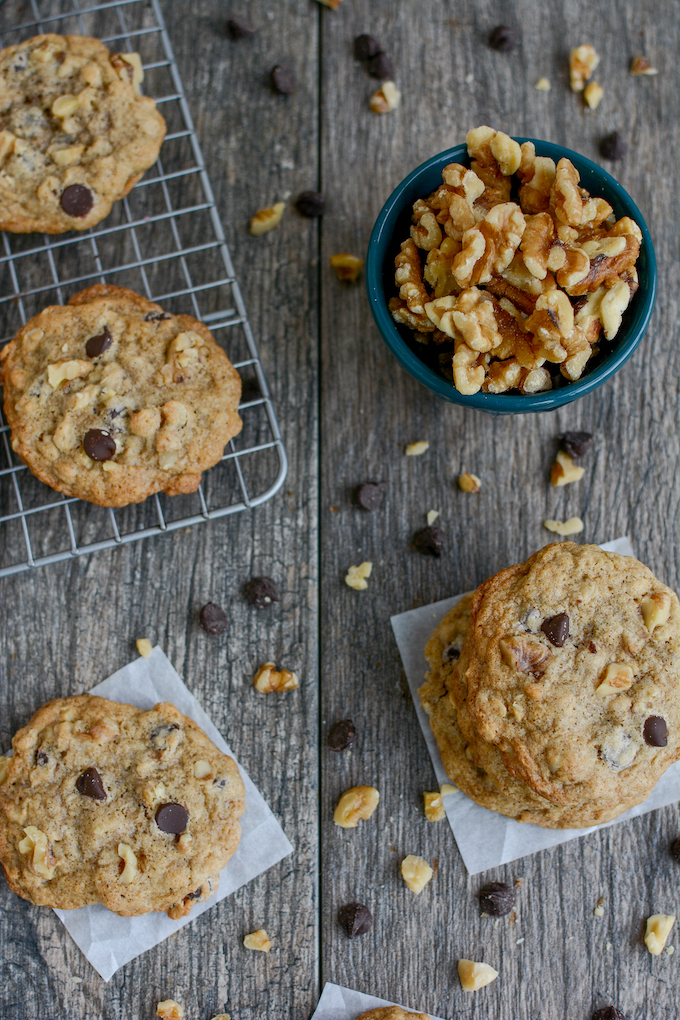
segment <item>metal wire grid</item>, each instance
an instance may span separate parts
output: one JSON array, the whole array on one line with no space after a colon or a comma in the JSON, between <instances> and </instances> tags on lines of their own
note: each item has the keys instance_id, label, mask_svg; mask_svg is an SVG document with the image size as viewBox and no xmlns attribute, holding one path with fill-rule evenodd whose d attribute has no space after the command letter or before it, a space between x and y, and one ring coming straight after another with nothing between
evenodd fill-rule
<instances>
[{"instance_id":1,"label":"metal wire grid","mask_svg":"<svg viewBox=\"0 0 680 1020\"><path fill-rule=\"evenodd\" d=\"M143 57L146 93L154 96L169 126L160 160L100 226L77 236L3 235L0 263L0 347L31 317L49 303L65 303L71 294L96 282L130 286L174 312L187 312L207 323L219 341L223 341L232 361L244 379L244 395L239 409L245 425L240 436L231 441L221 463L209 471L193 496L151 497L144 504L117 510L99 508L56 493L36 480L11 451L8 428L0 414L0 577L235 513L265 502L281 488L287 472L287 461L278 423L242 299L158 0L119 0L83 6L76 0L32 0L13 6L29 10L33 20L1 32L0 48L40 33L97 35L110 49L137 50ZM3 21L8 24L12 4L2 7Z\"/></svg>"}]
</instances>

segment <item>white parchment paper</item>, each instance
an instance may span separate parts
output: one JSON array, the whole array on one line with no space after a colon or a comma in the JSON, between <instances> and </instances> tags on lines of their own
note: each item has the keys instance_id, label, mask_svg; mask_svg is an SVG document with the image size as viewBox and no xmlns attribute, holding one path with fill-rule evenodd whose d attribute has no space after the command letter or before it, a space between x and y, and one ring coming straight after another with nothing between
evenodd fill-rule
<instances>
[{"instance_id":1,"label":"white parchment paper","mask_svg":"<svg viewBox=\"0 0 680 1020\"><path fill-rule=\"evenodd\" d=\"M87 959L106 981L122 966L169 936L292 852L293 848L273 814L243 768L239 765L246 792L246 809L241 819L242 835L238 848L220 875L218 890L211 898L195 906L187 917L173 921L164 913L154 913L128 918L117 916L101 905L90 906L68 911L55 911ZM129 664L92 689L90 693L119 702L130 703L148 710L161 701L169 701L197 723L220 750L234 757L226 742L182 681L161 649L156 646L149 658L141 658Z\"/></svg>"},{"instance_id":2,"label":"white parchment paper","mask_svg":"<svg viewBox=\"0 0 680 1020\"><path fill-rule=\"evenodd\" d=\"M587 834L599 828L617 824L660 807L674 803L680 799L680 761L667 771L646 800L605 825L581 829L552 830L526 823L520 823L478 805L460 791L445 795L443 799L446 814L467 870L472 875ZM425 646L432 632L450 610L466 593L394 616L391 621L418 717L432 761L439 786L451 782L447 775L427 716L420 703L418 689L424 681L427 665L424 654ZM629 539L624 537L601 546L604 550L634 557Z\"/></svg>"},{"instance_id":3,"label":"white parchment paper","mask_svg":"<svg viewBox=\"0 0 680 1020\"><path fill-rule=\"evenodd\" d=\"M399 1004L342 987L332 983L326 983L324 987L316 1010L310 1020L356 1020L363 1013L369 1010ZM424 1012L423 1008L402 1006L406 1010L412 1009L417 1012ZM432 1016L430 1020L440 1020Z\"/></svg>"}]
</instances>

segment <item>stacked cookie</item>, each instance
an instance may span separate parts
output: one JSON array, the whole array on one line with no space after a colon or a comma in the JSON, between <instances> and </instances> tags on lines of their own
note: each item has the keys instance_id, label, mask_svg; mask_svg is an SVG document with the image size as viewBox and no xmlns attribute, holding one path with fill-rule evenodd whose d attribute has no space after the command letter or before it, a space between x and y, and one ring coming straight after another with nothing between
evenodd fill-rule
<instances>
[{"instance_id":1,"label":"stacked cookie","mask_svg":"<svg viewBox=\"0 0 680 1020\"><path fill-rule=\"evenodd\" d=\"M576 828L606 822L645 799L666 769L680 758L680 607L677 596L636 559L602 551L599 547L560 543L545 547L527 561L496 574L455 606L433 633L425 650L430 669L420 694L451 781L478 803L515 819L551 828Z\"/></svg>"}]
</instances>

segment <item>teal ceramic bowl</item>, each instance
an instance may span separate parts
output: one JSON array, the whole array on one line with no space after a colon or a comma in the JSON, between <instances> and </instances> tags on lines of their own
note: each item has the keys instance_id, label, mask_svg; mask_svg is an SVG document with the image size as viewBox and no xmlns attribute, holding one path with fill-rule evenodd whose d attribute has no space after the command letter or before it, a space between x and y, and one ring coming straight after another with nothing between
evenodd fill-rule
<instances>
[{"instance_id":1,"label":"teal ceramic bowl","mask_svg":"<svg viewBox=\"0 0 680 1020\"><path fill-rule=\"evenodd\" d=\"M419 382L445 400L493 414L514 414L555 410L595 390L622 368L638 346L648 326L655 300L657 279L656 261L651 236L642 215L630 196L612 176L594 162L562 146L535 139L517 137L517 142L533 141L537 155L552 157L556 164L563 157L568 157L579 171L582 185L595 197L601 197L611 204L617 219L627 215L639 225L643 237L640 255L636 264L639 277L639 287L624 315L620 329L610 349L576 382L560 381L560 386L549 391L532 395L479 393L468 396L460 394L453 385L422 360L414 350L418 345L409 338L409 330L396 325L388 310L388 300L397 293L394 281L394 260L403 239L409 236L412 206L416 199L427 196L441 184L443 167L452 162L470 163L465 144L447 150L426 161L401 182L387 200L375 224L369 243L366 266L366 282L371 310L381 336L402 367Z\"/></svg>"}]
</instances>

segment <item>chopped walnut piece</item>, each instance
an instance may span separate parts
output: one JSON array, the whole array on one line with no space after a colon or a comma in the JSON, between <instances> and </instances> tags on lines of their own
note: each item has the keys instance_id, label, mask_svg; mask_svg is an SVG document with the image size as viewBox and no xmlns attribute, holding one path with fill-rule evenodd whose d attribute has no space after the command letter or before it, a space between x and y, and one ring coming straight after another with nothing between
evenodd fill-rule
<instances>
[{"instance_id":1,"label":"chopped walnut piece","mask_svg":"<svg viewBox=\"0 0 680 1020\"><path fill-rule=\"evenodd\" d=\"M576 465L572 459L566 452L559 450L551 469L550 477L550 481L553 486L560 487L580 480L584 474L584 468Z\"/></svg>"},{"instance_id":2,"label":"chopped walnut piece","mask_svg":"<svg viewBox=\"0 0 680 1020\"><path fill-rule=\"evenodd\" d=\"M342 795L334 812L334 823L343 828L356 828L359 820L366 820L370 818L377 807L379 800L379 791L373 787L365 785L351 788Z\"/></svg>"},{"instance_id":3,"label":"chopped walnut piece","mask_svg":"<svg viewBox=\"0 0 680 1020\"><path fill-rule=\"evenodd\" d=\"M417 247L412 239L408 239L401 243L401 250L395 259L395 281L399 287L399 297L405 301L410 311L417 315L422 315L425 310L424 306L429 300L429 294L423 283L421 262Z\"/></svg>"},{"instance_id":4,"label":"chopped walnut piece","mask_svg":"<svg viewBox=\"0 0 680 1020\"><path fill-rule=\"evenodd\" d=\"M619 235L614 234L612 229L606 237L584 242L584 250L596 252L590 257L590 269L586 276L579 282L567 288L567 293L571 296L579 296L596 290L603 284L607 287L612 287L626 270L634 265L639 253L640 242L633 232L622 235L625 242L623 250L618 243L619 253L614 255L605 254L607 250L618 250L613 245L613 241L620 241ZM606 241L612 242L612 247L607 249Z\"/></svg>"},{"instance_id":5,"label":"chopped walnut piece","mask_svg":"<svg viewBox=\"0 0 680 1020\"><path fill-rule=\"evenodd\" d=\"M641 604L641 610L645 627L651 636L657 627L664 625L669 618L671 606L671 598L666 592L655 592L647 598Z\"/></svg>"},{"instance_id":6,"label":"chopped walnut piece","mask_svg":"<svg viewBox=\"0 0 680 1020\"><path fill-rule=\"evenodd\" d=\"M435 822L441 820L445 817L445 813L441 791L435 792L426 792L423 794L424 800L424 810L426 818L430 822Z\"/></svg>"},{"instance_id":7,"label":"chopped walnut piece","mask_svg":"<svg viewBox=\"0 0 680 1020\"><path fill-rule=\"evenodd\" d=\"M548 209L551 189L555 177L556 169L554 161L549 157L542 157L536 156L535 147L532 142L526 142L521 145L521 161L517 173L521 183L519 195L520 205L525 214L534 214Z\"/></svg>"},{"instance_id":8,"label":"chopped walnut piece","mask_svg":"<svg viewBox=\"0 0 680 1020\"><path fill-rule=\"evenodd\" d=\"M36 874L43 878L48 880L53 877L57 864L51 845L45 832L34 826L28 826L23 829L25 836L18 844L18 849L21 854L32 854L32 867Z\"/></svg>"},{"instance_id":9,"label":"chopped walnut piece","mask_svg":"<svg viewBox=\"0 0 680 1020\"><path fill-rule=\"evenodd\" d=\"M579 188L580 174L568 158L564 157L557 163L555 178L551 189L550 198L551 207L557 220L570 226L577 227L581 225L583 217L583 200Z\"/></svg>"},{"instance_id":10,"label":"chopped walnut piece","mask_svg":"<svg viewBox=\"0 0 680 1020\"><path fill-rule=\"evenodd\" d=\"M483 183L484 187L483 193L476 201L473 207L473 212L476 221L483 219L484 215L496 205L509 202L510 200L512 180L511 176L505 175L497 164L486 166L476 160L472 160L471 168Z\"/></svg>"},{"instance_id":11,"label":"chopped walnut piece","mask_svg":"<svg viewBox=\"0 0 680 1020\"><path fill-rule=\"evenodd\" d=\"M430 445L428 441L421 440L406 445L405 450L405 456L419 456L423 454L428 450Z\"/></svg>"},{"instance_id":12,"label":"chopped walnut piece","mask_svg":"<svg viewBox=\"0 0 680 1020\"><path fill-rule=\"evenodd\" d=\"M461 394L470 395L480 390L485 378L485 365L478 362L483 356L472 350L460 339L455 345L455 352L452 359L452 369L454 384Z\"/></svg>"},{"instance_id":13,"label":"chopped walnut piece","mask_svg":"<svg viewBox=\"0 0 680 1020\"><path fill-rule=\"evenodd\" d=\"M481 481L477 475L466 472L458 476L457 482L461 491L468 493L475 493L481 490Z\"/></svg>"},{"instance_id":14,"label":"chopped walnut piece","mask_svg":"<svg viewBox=\"0 0 680 1020\"><path fill-rule=\"evenodd\" d=\"M131 884L139 872L139 867L137 858L131 847L127 844L123 843L119 843L117 849L118 854L124 864L123 869L118 879L121 884Z\"/></svg>"},{"instance_id":15,"label":"chopped walnut piece","mask_svg":"<svg viewBox=\"0 0 680 1020\"><path fill-rule=\"evenodd\" d=\"M171 999L158 1002L157 1007L157 1016L163 1020L183 1020L185 1015L183 1007L179 1003Z\"/></svg>"},{"instance_id":16,"label":"chopped walnut piece","mask_svg":"<svg viewBox=\"0 0 680 1020\"><path fill-rule=\"evenodd\" d=\"M658 74L658 70L652 66L650 60L645 56L640 55L633 58L630 69L630 73L635 76L642 75L654 75Z\"/></svg>"},{"instance_id":17,"label":"chopped walnut piece","mask_svg":"<svg viewBox=\"0 0 680 1020\"><path fill-rule=\"evenodd\" d=\"M147 658L152 654L153 647L148 638L137 639L136 644L137 650L142 657Z\"/></svg>"},{"instance_id":18,"label":"chopped walnut piece","mask_svg":"<svg viewBox=\"0 0 680 1020\"><path fill-rule=\"evenodd\" d=\"M583 92L586 83L591 77L599 62L599 56L592 45L585 44L571 50L569 59L570 81L572 92Z\"/></svg>"},{"instance_id":19,"label":"chopped walnut piece","mask_svg":"<svg viewBox=\"0 0 680 1020\"><path fill-rule=\"evenodd\" d=\"M286 669L278 671L273 662L267 662L260 667L254 678L254 688L262 693L283 692L297 688L299 684L296 674Z\"/></svg>"},{"instance_id":20,"label":"chopped walnut piece","mask_svg":"<svg viewBox=\"0 0 680 1020\"><path fill-rule=\"evenodd\" d=\"M604 95L604 91L598 82L590 82L585 88L583 92L583 97L586 104L590 109L596 109L599 105Z\"/></svg>"},{"instance_id":21,"label":"chopped walnut piece","mask_svg":"<svg viewBox=\"0 0 680 1020\"><path fill-rule=\"evenodd\" d=\"M448 236L443 238L439 246L428 252L426 263L423 273L424 282L430 285L435 290L433 295L435 299L445 296L458 294L461 290L452 272L454 258L462 248L460 242Z\"/></svg>"},{"instance_id":22,"label":"chopped walnut piece","mask_svg":"<svg viewBox=\"0 0 680 1020\"><path fill-rule=\"evenodd\" d=\"M519 672L529 674L537 678L541 677L547 668L550 652L545 646L529 639L523 635L512 635L498 641L501 655L506 664Z\"/></svg>"},{"instance_id":23,"label":"chopped walnut piece","mask_svg":"<svg viewBox=\"0 0 680 1020\"><path fill-rule=\"evenodd\" d=\"M610 663L607 667L604 673L601 681L595 691L596 695L601 698L613 693L618 693L629 689L632 685L634 681L634 675L631 666L626 663Z\"/></svg>"},{"instance_id":24,"label":"chopped walnut piece","mask_svg":"<svg viewBox=\"0 0 680 1020\"><path fill-rule=\"evenodd\" d=\"M493 982L498 976L498 972L489 965L484 963L478 963L464 959L460 959L457 964L459 977L463 990L467 992L473 992Z\"/></svg>"},{"instance_id":25,"label":"chopped walnut piece","mask_svg":"<svg viewBox=\"0 0 680 1020\"><path fill-rule=\"evenodd\" d=\"M385 81L381 86L370 98L369 104L371 111L377 114L383 114L392 111L398 107L401 99L401 94L392 81Z\"/></svg>"},{"instance_id":26,"label":"chopped walnut piece","mask_svg":"<svg viewBox=\"0 0 680 1020\"><path fill-rule=\"evenodd\" d=\"M63 382L69 382L84 375L88 375L94 367L92 361L78 359L73 360L61 361L49 365L47 371L47 377L49 385L55 389Z\"/></svg>"},{"instance_id":27,"label":"chopped walnut piece","mask_svg":"<svg viewBox=\"0 0 680 1020\"><path fill-rule=\"evenodd\" d=\"M248 949L268 953L272 947L272 942L264 929L260 929L252 933L246 935L243 940L244 947Z\"/></svg>"},{"instance_id":28,"label":"chopped walnut piece","mask_svg":"<svg viewBox=\"0 0 680 1020\"><path fill-rule=\"evenodd\" d=\"M475 225L476 219L473 209L474 204L484 192L485 186L482 180L471 170L457 163L446 165L442 172L444 184L428 200L433 207L439 209L437 220L444 225L445 233L455 240L460 241L464 232Z\"/></svg>"},{"instance_id":29,"label":"chopped walnut piece","mask_svg":"<svg viewBox=\"0 0 680 1020\"><path fill-rule=\"evenodd\" d=\"M535 89L539 91L551 91L551 83L546 77L542 77L538 79L534 86Z\"/></svg>"},{"instance_id":30,"label":"chopped walnut piece","mask_svg":"<svg viewBox=\"0 0 680 1020\"><path fill-rule=\"evenodd\" d=\"M519 144L506 134L495 130L487 126L482 126L468 132L466 138L468 153L480 166L497 166L505 177L514 174L520 165L521 151Z\"/></svg>"},{"instance_id":31,"label":"chopped walnut piece","mask_svg":"<svg viewBox=\"0 0 680 1020\"><path fill-rule=\"evenodd\" d=\"M462 241L462 250L455 258L453 264L453 273L461 288L490 281L493 276L499 274L509 266L520 243L525 227L525 221L522 211L514 202L498 203L489 210L477 227L465 232Z\"/></svg>"},{"instance_id":32,"label":"chopped walnut piece","mask_svg":"<svg viewBox=\"0 0 680 1020\"><path fill-rule=\"evenodd\" d=\"M358 278L363 268L364 260L349 253L339 253L329 257L330 264L336 273L339 279L346 282L355 282Z\"/></svg>"},{"instance_id":33,"label":"chopped walnut piece","mask_svg":"<svg viewBox=\"0 0 680 1020\"><path fill-rule=\"evenodd\" d=\"M649 952L653 955L659 955L665 947L668 938L675 921L675 915L666 915L656 914L650 916L647 920L644 940Z\"/></svg>"},{"instance_id":34,"label":"chopped walnut piece","mask_svg":"<svg viewBox=\"0 0 680 1020\"><path fill-rule=\"evenodd\" d=\"M523 369L519 387L521 393L526 394L531 394L546 391L552 389L552 380L549 371L541 366L534 369Z\"/></svg>"},{"instance_id":35,"label":"chopped walnut piece","mask_svg":"<svg viewBox=\"0 0 680 1020\"><path fill-rule=\"evenodd\" d=\"M566 294L559 290L555 289L541 295L537 300L534 312L527 319L525 325L541 345L546 360L558 363L567 358L567 351L563 341L574 332L574 315L572 306Z\"/></svg>"},{"instance_id":36,"label":"chopped walnut piece","mask_svg":"<svg viewBox=\"0 0 680 1020\"><path fill-rule=\"evenodd\" d=\"M562 536L567 536L579 533L583 531L584 527L583 521L577 517L573 517L564 522L560 522L556 520L548 519L543 522L543 526L548 530Z\"/></svg>"},{"instance_id":37,"label":"chopped walnut piece","mask_svg":"<svg viewBox=\"0 0 680 1020\"><path fill-rule=\"evenodd\" d=\"M543 212L526 217L526 227L520 244L525 266L536 279L543 280L547 276L548 270L555 271L560 269L564 266L566 259L566 251L564 246L558 238L554 220L548 212Z\"/></svg>"},{"instance_id":38,"label":"chopped walnut piece","mask_svg":"<svg viewBox=\"0 0 680 1020\"><path fill-rule=\"evenodd\" d=\"M402 860L401 867L402 876L408 887L414 894L418 895L430 881L434 873L432 867L421 857L414 855L408 855Z\"/></svg>"},{"instance_id":39,"label":"chopped walnut piece","mask_svg":"<svg viewBox=\"0 0 680 1020\"><path fill-rule=\"evenodd\" d=\"M419 199L413 205L413 225L411 229L411 239L417 247L429 252L440 246L442 239L442 232L433 210L423 200Z\"/></svg>"},{"instance_id":40,"label":"chopped walnut piece","mask_svg":"<svg viewBox=\"0 0 680 1020\"><path fill-rule=\"evenodd\" d=\"M479 352L487 352L498 346L501 338L496 325L493 302L489 295L475 287L463 290L459 296L446 296L426 304L425 312L433 323L448 336L454 339L462 339L470 349Z\"/></svg>"},{"instance_id":41,"label":"chopped walnut piece","mask_svg":"<svg viewBox=\"0 0 680 1020\"><path fill-rule=\"evenodd\" d=\"M371 576L373 563L369 561L364 561L358 566L350 566L345 577L345 583L355 590L364 590L368 588L367 578Z\"/></svg>"},{"instance_id":42,"label":"chopped walnut piece","mask_svg":"<svg viewBox=\"0 0 680 1020\"><path fill-rule=\"evenodd\" d=\"M407 326L422 333L434 332L435 328L433 323L429 320L425 314L419 315L411 312L406 303L396 296L389 299L388 306L391 316L396 323ZM428 342L424 337L421 342Z\"/></svg>"},{"instance_id":43,"label":"chopped walnut piece","mask_svg":"<svg viewBox=\"0 0 680 1020\"><path fill-rule=\"evenodd\" d=\"M279 202L272 206L260 209L256 213L250 220L250 233L254 236L260 236L274 229L280 222L286 206L286 202Z\"/></svg>"},{"instance_id":44,"label":"chopped walnut piece","mask_svg":"<svg viewBox=\"0 0 680 1020\"><path fill-rule=\"evenodd\" d=\"M486 392L494 394L503 393L520 386L523 372L522 366L516 358L509 358L505 360L495 361L490 363L482 388Z\"/></svg>"}]
</instances>

